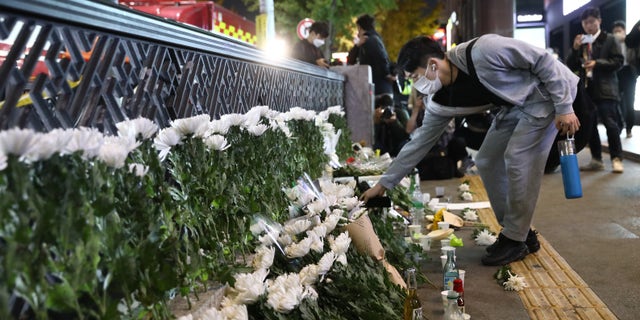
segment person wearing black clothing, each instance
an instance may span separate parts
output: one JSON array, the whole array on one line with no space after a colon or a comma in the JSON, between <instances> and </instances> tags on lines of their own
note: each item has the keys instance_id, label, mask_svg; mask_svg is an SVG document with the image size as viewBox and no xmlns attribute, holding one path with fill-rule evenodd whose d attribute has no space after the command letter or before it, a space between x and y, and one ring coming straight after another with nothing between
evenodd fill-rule
<instances>
[{"instance_id":1,"label":"person wearing black clothing","mask_svg":"<svg viewBox=\"0 0 640 320\"><path fill-rule=\"evenodd\" d=\"M627 47L632 48L639 48L640 46L640 19L633 27L629 33L625 38L625 43Z\"/></svg>"},{"instance_id":2,"label":"person wearing black clothing","mask_svg":"<svg viewBox=\"0 0 640 320\"><path fill-rule=\"evenodd\" d=\"M591 7L584 10L581 16L582 26L586 34L578 34L574 39L571 51L566 61L567 65L572 71L577 72L586 85L586 91L597 107L597 118L605 125L609 146L609 152L612 162L612 172L621 174L624 170L622 162L622 148L620 136L621 128L620 122L621 118L618 109L619 97L617 71L623 64L624 58L614 36L600 29L601 20L599 8ZM597 127L598 121L593 121L589 146L592 158L589 164L579 169L586 171L600 171L605 169L602 160L602 146Z\"/></svg>"},{"instance_id":3,"label":"person wearing black clothing","mask_svg":"<svg viewBox=\"0 0 640 320\"><path fill-rule=\"evenodd\" d=\"M306 39L303 39L296 43L293 49L292 57L296 59L300 60L323 67L328 68L329 66L320 49L318 48L325 44L324 43L329 34L329 29L327 24L323 22L314 22L309 29L309 34Z\"/></svg>"},{"instance_id":4,"label":"person wearing black clothing","mask_svg":"<svg viewBox=\"0 0 640 320\"><path fill-rule=\"evenodd\" d=\"M375 20L373 16L366 14L359 17L356 22L358 30L358 37L359 41L356 45L358 46L357 51L359 64L364 65L370 65L372 72L372 79L375 86L375 96L386 95L393 96L393 86L395 83L396 77L392 74L390 61L381 37L375 30Z\"/></svg>"},{"instance_id":5,"label":"person wearing black clothing","mask_svg":"<svg viewBox=\"0 0 640 320\"><path fill-rule=\"evenodd\" d=\"M635 112L634 108L635 102L635 92L638 73L640 66L640 53L638 48L627 47L625 43L626 31L625 21L614 21L612 33L620 45L622 53L624 57L624 63L622 68L617 71L621 101L620 105L623 116L626 132L626 138L632 138L632 128L635 123Z\"/></svg>"},{"instance_id":6,"label":"person wearing black clothing","mask_svg":"<svg viewBox=\"0 0 640 320\"><path fill-rule=\"evenodd\" d=\"M405 126L399 120L396 112L398 108L394 108L393 101L389 95L383 95L375 100L374 127L374 148L380 150L381 154L387 153L394 158L407 141L408 139L408 135L405 131Z\"/></svg>"}]
</instances>

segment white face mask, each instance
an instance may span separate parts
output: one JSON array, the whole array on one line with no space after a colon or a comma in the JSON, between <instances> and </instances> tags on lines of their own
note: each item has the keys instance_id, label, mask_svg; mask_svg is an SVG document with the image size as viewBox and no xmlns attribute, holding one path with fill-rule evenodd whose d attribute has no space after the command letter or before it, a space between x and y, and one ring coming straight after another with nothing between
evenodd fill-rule
<instances>
[{"instance_id":1,"label":"white face mask","mask_svg":"<svg viewBox=\"0 0 640 320\"><path fill-rule=\"evenodd\" d=\"M617 32L613 34L615 38L618 42L623 42L625 38L625 34L622 32Z\"/></svg>"},{"instance_id":2,"label":"white face mask","mask_svg":"<svg viewBox=\"0 0 640 320\"><path fill-rule=\"evenodd\" d=\"M313 42L314 46L318 47L318 48L325 44L325 41L321 39L316 38L316 39L313 40Z\"/></svg>"},{"instance_id":3,"label":"white face mask","mask_svg":"<svg viewBox=\"0 0 640 320\"><path fill-rule=\"evenodd\" d=\"M435 93L440 90L443 86L439 78L438 73L435 69L435 65L432 65L432 69L435 73L435 79L431 80L426 77L427 72L416 81L413 85L414 88L423 94L427 95L431 95Z\"/></svg>"}]
</instances>

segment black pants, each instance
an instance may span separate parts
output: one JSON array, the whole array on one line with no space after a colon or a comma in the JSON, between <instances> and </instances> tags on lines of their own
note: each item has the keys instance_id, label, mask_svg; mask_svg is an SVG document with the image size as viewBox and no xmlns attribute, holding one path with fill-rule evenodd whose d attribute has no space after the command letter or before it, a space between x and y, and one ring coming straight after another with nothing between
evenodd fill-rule
<instances>
[{"instance_id":1,"label":"black pants","mask_svg":"<svg viewBox=\"0 0 640 320\"><path fill-rule=\"evenodd\" d=\"M619 85L619 90L621 98L621 110L626 130L630 132L635 123L635 115L634 104L636 84L638 75L631 66L626 65L618 71Z\"/></svg>"},{"instance_id":2,"label":"black pants","mask_svg":"<svg viewBox=\"0 0 640 320\"><path fill-rule=\"evenodd\" d=\"M593 129L589 143L592 158L596 160L602 160L602 147L599 133L597 128L598 120L605 125L611 159L616 158L622 159L622 149L620 135L621 130L619 123L620 116L618 112L618 102L614 100L602 100L598 101L594 101L597 107L597 120L592 123Z\"/></svg>"}]
</instances>

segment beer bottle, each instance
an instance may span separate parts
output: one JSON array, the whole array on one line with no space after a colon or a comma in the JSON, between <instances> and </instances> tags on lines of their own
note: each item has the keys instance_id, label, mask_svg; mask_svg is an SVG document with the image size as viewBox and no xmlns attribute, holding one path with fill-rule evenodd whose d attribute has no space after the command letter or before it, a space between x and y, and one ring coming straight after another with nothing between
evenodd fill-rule
<instances>
[{"instance_id":1,"label":"beer bottle","mask_svg":"<svg viewBox=\"0 0 640 320\"><path fill-rule=\"evenodd\" d=\"M406 281L408 290L407 295L405 299L404 304L403 320L422 320L422 307L419 299L417 293L417 287L416 272L415 268L411 268L407 270L407 281Z\"/></svg>"}]
</instances>

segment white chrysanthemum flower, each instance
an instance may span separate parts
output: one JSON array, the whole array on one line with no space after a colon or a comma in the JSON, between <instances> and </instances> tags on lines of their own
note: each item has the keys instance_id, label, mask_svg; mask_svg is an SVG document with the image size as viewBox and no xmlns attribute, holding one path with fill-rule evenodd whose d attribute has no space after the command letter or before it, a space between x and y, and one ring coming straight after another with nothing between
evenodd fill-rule
<instances>
[{"instance_id":1,"label":"white chrysanthemum flower","mask_svg":"<svg viewBox=\"0 0 640 320\"><path fill-rule=\"evenodd\" d=\"M243 273L234 275L235 281L234 288L235 296L234 301L237 303L246 304L250 304L256 301L265 292L266 288L265 280L268 274L268 269L259 269L252 273Z\"/></svg>"},{"instance_id":2,"label":"white chrysanthemum flower","mask_svg":"<svg viewBox=\"0 0 640 320\"><path fill-rule=\"evenodd\" d=\"M184 315L178 318L178 320L193 320L193 315L191 314L186 314L188 315Z\"/></svg>"},{"instance_id":3,"label":"white chrysanthemum flower","mask_svg":"<svg viewBox=\"0 0 640 320\"><path fill-rule=\"evenodd\" d=\"M231 124L227 121L221 120L213 120L208 124L208 128L207 135L216 134L226 135L228 132L230 125Z\"/></svg>"},{"instance_id":4,"label":"white chrysanthemum flower","mask_svg":"<svg viewBox=\"0 0 640 320\"><path fill-rule=\"evenodd\" d=\"M21 156L20 159L28 163L49 159L54 153L60 153L71 139L73 135L73 130L55 129L44 134L36 134L35 138L28 151Z\"/></svg>"},{"instance_id":5,"label":"white chrysanthemum flower","mask_svg":"<svg viewBox=\"0 0 640 320\"><path fill-rule=\"evenodd\" d=\"M316 233L311 232L307 232L307 237L311 239L311 242L310 249L317 253L321 253L324 252L324 244L323 237L318 236Z\"/></svg>"},{"instance_id":6,"label":"white chrysanthemum flower","mask_svg":"<svg viewBox=\"0 0 640 320\"><path fill-rule=\"evenodd\" d=\"M270 125L273 130L279 130L283 132L287 138L291 138L293 135L289 127L286 122L286 121L278 119L273 119L275 120L270 121Z\"/></svg>"},{"instance_id":7,"label":"white chrysanthemum flower","mask_svg":"<svg viewBox=\"0 0 640 320\"><path fill-rule=\"evenodd\" d=\"M215 308L209 308L204 311L201 315L199 319L214 320L228 320L226 316L220 311Z\"/></svg>"},{"instance_id":8,"label":"white chrysanthemum flower","mask_svg":"<svg viewBox=\"0 0 640 320\"><path fill-rule=\"evenodd\" d=\"M350 211L356 207L360 204L360 201L358 197L353 197L349 198L343 198L339 200L339 202L340 206L344 208L348 211Z\"/></svg>"},{"instance_id":9,"label":"white chrysanthemum flower","mask_svg":"<svg viewBox=\"0 0 640 320\"><path fill-rule=\"evenodd\" d=\"M302 257L308 254L311 248L313 242L313 238L307 237L296 243L289 244L284 250L287 257L291 258L295 258Z\"/></svg>"},{"instance_id":10,"label":"white chrysanthemum flower","mask_svg":"<svg viewBox=\"0 0 640 320\"><path fill-rule=\"evenodd\" d=\"M137 163L131 163L133 164L129 164L129 171L130 173L134 173L136 176L141 177L145 176L149 169L149 167L143 164Z\"/></svg>"},{"instance_id":11,"label":"white chrysanthemum flower","mask_svg":"<svg viewBox=\"0 0 640 320\"><path fill-rule=\"evenodd\" d=\"M269 108L266 106L255 106L245 114L245 118L244 125L245 128L250 128L259 124L260 118L268 114Z\"/></svg>"},{"instance_id":12,"label":"white chrysanthemum flower","mask_svg":"<svg viewBox=\"0 0 640 320\"><path fill-rule=\"evenodd\" d=\"M327 235L333 231L336 227L342 216L342 212L338 209L337 209L333 211L333 213L327 216L324 221L323 224L326 228L327 232L326 233Z\"/></svg>"},{"instance_id":13,"label":"white chrysanthemum flower","mask_svg":"<svg viewBox=\"0 0 640 320\"><path fill-rule=\"evenodd\" d=\"M0 152L0 171L5 170L8 165L8 157L2 152Z\"/></svg>"},{"instance_id":14,"label":"white chrysanthemum flower","mask_svg":"<svg viewBox=\"0 0 640 320\"><path fill-rule=\"evenodd\" d=\"M316 215L309 218L312 223L312 226L316 226L321 225L321 223L322 221L320 216L318 215Z\"/></svg>"},{"instance_id":15,"label":"white chrysanthemum flower","mask_svg":"<svg viewBox=\"0 0 640 320\"><path fill-rule=\"evenodd\" d=\"M250 231L254 236L257 235L261 234L264 230L265 232L265 225L263 221L261 220L258 221L250 226Z\"/></svg>"},{"instance_id":16,"label":"white chrysanthemum flower","mask_svg":"<svg viewBox=\"0 0 640 320\"><path fill-rule=\"evenodd\" d=\"M268 295L267 302L270 307L279 312L287 313L295 308L301 302L304 289L300 281L300 276L296 273L290 273L278 277L270 283L267 289Z\"/></svg>"},{"instance_id":17,"label":"white chrysanthemum flower","mask_svg":"<svg viewBox=\"0 0 640 320\"><path fill-rule=\"evenodd\" d=\"M171 122L171 126L177 129L183 136L186 135L192 134L198 137L203 137L205 132L208 130L208 126L210 121L210 116L207 114L201 114L196 116L185 118L178 119Z\"/></svg>"},{"instance_id":18,"label":"white chrysanthemum flower","mask_svg":"<svg viewBox=\"0 0 640 320\"><path fill-rule=\"evenodd\" d=\"M241 126L244 124L245 120L245 116L243 114L233 113L229 113L231 114L226 114L221 116L219 120L227 122L229 127L234 126Z\"/></svg>"},{"instance_id":19,"label":"white chrysanthemum flower","mask_svg":"<svg viewBox=\"0 0 640 320\"><path fill-rule=\"evenodd\" d=\"M139 134L144 139L148 139L154 136L157 131L158 131L158 127L153 121L143 117L139 117L139 118L131 120L127 120L117 123L116 126L118 130L118 135L120 136L129 137L133 139L137 139Z\"/></svg>"},{"instance_id":20,"label":"white chrysanthemum flower","mask_svg":"<svg viewBox=\"0 0 640 320\"><path fill-rule=\"evenodd\" d=\"M488 246L492 244L496 241L496 236L492 234L489 230L485 229L478 233L478 234L475 239L476 244L482 246Z\"/></svg>"},{"instance_id":21,"label":"white chrysanthemum flower","mask_svg":"<svg viewBox=\"0 0 640 320\"><path fill-rule=\"evenodd\" d=\"M302 295L302 299L309 299L313 301L317 300L318 298L318 294L316 290L310 285L306 285Z\"/></svg>"},{"instance_id":22,"label":"white chrysanthemum flower","mask_svg":"<svg viewBox=\"0 0 640 320\"><path fill-rule=\"evenodd\" d=\"M304 285L311 285L317 282L319 275L318 271L319 269L317 265L313 264L309 264L302 268L302 269L299 273L301 283Z\"/></svg>"},{"instance_id":23,"label":"white chrysanthemum flower","mask_svg":"<svg viewBox=\"0 0 640 320\"><path fill-rule=\"evenodd\" d=\"M348 231L346 231L342 233L337 237L329 236L328 239L330 244L331 250L335 252L337 256L338 255L344 254L347 252L351 242L351 238L349 236Z\"/></svg>"},{"instance_id":24,"label":"white chrysanthemum flower","mask_svg":"<svg viewBox=\"0 0 640 320\"><path fill-rule=\"evenodd\" d=\"M327 226L326 226L322 224L315 226L314 228L306 232L309 233L307 234L311 233L315 234L317 237L321 238L321 239L325 237L327 233Z\"/></svg>"},{"instance_id":25,"label":"white chrysanthemum flower","mask_svg":"<svg viewBox=\"0 0 640 320\"><path fill-rule=\"evenodd\" d=\"M330 114L334 114L342 116L343 116L345 115L345 111L344 113L342 106L336 105L338 106L333 106L328 108L326 111Z\"/></svg>"},{"instance_id":26,"label":"white chrysanthemum flower","mask_svg":"<svg viewBox=\"0 0 640 320\"><path fill-rule=\"evenodd\" d=\"M288 234L287 233L283 233L277 238L277 242L282 246L287 246L294 242L293 241L292 237Z\"/></svg>"},{"instance_id":27,"label":"white chrysanthemum flower","mask_svg":"<svg viewBox=\"0 0 640 320\"><path fill-rule=\"evenodd\" d=\"M503 283L505 290L510 291L520 291L524 289L526 287L528 287L524 277L522 276L512 274L509 270L508 272L509 276L507 281Z\"/></svg>"},{"instance_id":28,"label":"white chrysanthemum flower","mask_svg":"<svg viewBox=\"0 0 640 320\"><path fill-rule=\"evenodd\" d=\"M225 306L221 311L221 313L225 316L227 320L249 320L247 306L244 304L236 304L234 305Z\"/></svg>"},{"instance_id":29,"label":"white chrysanthemum flower","mask_svg":"<svg viewBox=\"0 0 640 320\"><path fill-rule=\"evenodd\" d=\"M315 112L311 110L307 110L299 107L294 107L284 114L284 115L286 119L295 120L302 120L309 121L314 120L315 116Z\"/></svg>"},{"instance_id":30,"label":"white chrysanthemum flower","mask_svg":"<svg viewBox=\"0 0 640 320\"><path fill-rule=\"evenodd\" d=\"M473 195L468 191L466 191L461 193L460 198L465 201L472 201L473 199Z\"/></svg>"},{"instance_id":31,"label":"white chrysanthemum flower","mask_svg":"<svg viewBox=\"0 0 640 320\"><path fill-rule=\"evenodd\" d=\"M327 122L329 118L330 113L326 110L324 111L322 111L317 114L315 119L316 123L323 122Z\"/></svg>"},{"instance_id":32,"label":"white chrysanthemum flower","mask_svg":"<svg viewBox=\"0 0 640 320\"><path fill-rule=\"evenodd\" d=\"M154 139L154 146L160 153L160 159L164 160L170 151L172 147L181 143L183 136L180 131L173 127L168 127L163 129L162 129Z\"/></svg>"},{"instance_id":33,"label":"white chrysanthemum flower","mask_svg":"<svg viewBox=\"0 0 640 320\"><path fill-rule=\"evenodd\" d=\"M258 239L260 243L264 246L269 246L275 244L275 240L272 235L266 234L265 235L261 235Z\"/></svg>"},{"instance_id":34,"label":"white chrysanthemum flower","mask_svg":"<svg viewBox=\"0 0 640 320\"><path fill-rule=\"evenodd\" d=\"M121 168L125 165L125 161L127 157L129 152L128 147L129 140L126 138L111 136L105 138L103 143L100 149L98 154L98 158L108 166L115 168Z\"/></svg>"},{"instance_id":35,"label":"white chrysanthemum flower","mask_svg":"<svg viewBox=\"0 0 640 320\"><path fill-rule=\"evenodd\" d=\"M302 192L298 194L298 197L295 203L297 206L302 207L306 206L309 203L315 199L315 195L309 192Z\"/></svg>"},{"instance_id":36,"label":"white chrysanthemum flower","mask_svg":"<svg viewBox=\"0 0 640 320\"><path fill-rule=\"evenodd\" d=\"M261 246L256 249L256 252L252 262L253 269L267 269L272 266L275 255L275 248L273 247Z\"/></svg>"},{"instance_id":37,"label":"white chrysanthemum flower","mask_svg":"<svg viewBox=\"0 0 640 320\"><path fill-rule=\"evenodd\" d=\"M21 156L25 154L32 146L36 141L36 137L40 136L33 129L26 129L14 128L9 130L0 131L0 153L4 153L6 155L12 155Z\"/></svg>"},{"instance_id":38,"label":"white chrysanthemum flower","mask_svg":"<svg viewBox=\"0 0 640 320\"><path fill-rule=\"evenodd\" d=\"M81 127L73 130L72 137L68 142L61 154L68 154L82 151L84 159L93 159L98 155L100 148L103 144L104 136L101 132L94 128Z\"/></svg>"},{"instance_id":39,"label":"white chrysanthemum flower","mask_svg":"<svg viewBox=\"0 0 640 320\"><path fill-rule=\"evenodd\" d=\"M330 195L325 195L325 197L317 199L307 205L307 209L310 214L320 214L325 211L329 212L331 206L336 204L337 200L336 196Z\"/></svg>"},{"instance_id":40,"label":"white chrysanthemum flower","mask_svg":"<svg viewBox=\"0 0 640 320\"><path fill-rule=\"evenodd\" d=\"M266 125L262 124L258 124L254 126L252 126L247 128L247 131L253 135L254 136L261 136L269 127Z\"/></svg>"},{"instance_id":41,"label":"white chrysanthemum flower","mask_svg":"<svg viewBox=\"0 0 640 320\"><path fill-rule=\"evenodd\" d=\"M318 263L318 272L321 276L322 275L326 274L331 268L336 258L335 252L331 251L325 253Z\"/></svg>"},{"instance_id":42,"label":"white chrysanthemum flower","mask_svg":"<svg viewBox=\"0 0 640 320\"><path fill-rule=\"evenodd\" d=\"M308 219L298 219L296 220L287 222L284 226L284 232L290 235L296 235L305 231L311 226L311 221Z\"/></svg>"},{"instance_id":43,"label":"white chrysanthemum flower","mask_svg":"<svg viewBox=\"0 0 640 320\"><path fill-rule=\"evenodd\" d=\"M336 262L337 262L343 265L348 265L348 263L347 259L346 254L341 254L336 257Z\"/></svg>"},{"instance_id":44,"label":"white chrysanthemum flower","mask_svg":"<svg viewBox=\"0 0 640 320\"><path fill-rule=\"evenodd\" d=\"M216 134L213 134L204 139L205 146L206 145L211 149L219 151L223 151L229 148L230 146L228 142L224 136Z\"/></svg>"},{"instance_id":45,"label":"white chrysanthemum flower","mask_svg":"<svg viewBox=\"0 0 640 320\"><path fill-rule=\"evenodd\" d=\"M463 211L463 218L468 221L476 221L478 220L478 216L476 210L472 210L471 209Z\"/></svg>"},{"instance_id":46,"label":"white chrysanthemum flower","mask_svg":"<svg viewBox=\"0 0 640 320\"><path fill-rule=\"evenodd\" d=\"M460 185L459 184L458 191L463 192L465 192L470 191L470 187L469 184L464 183Z\"/></svg>"}]
</instances>

